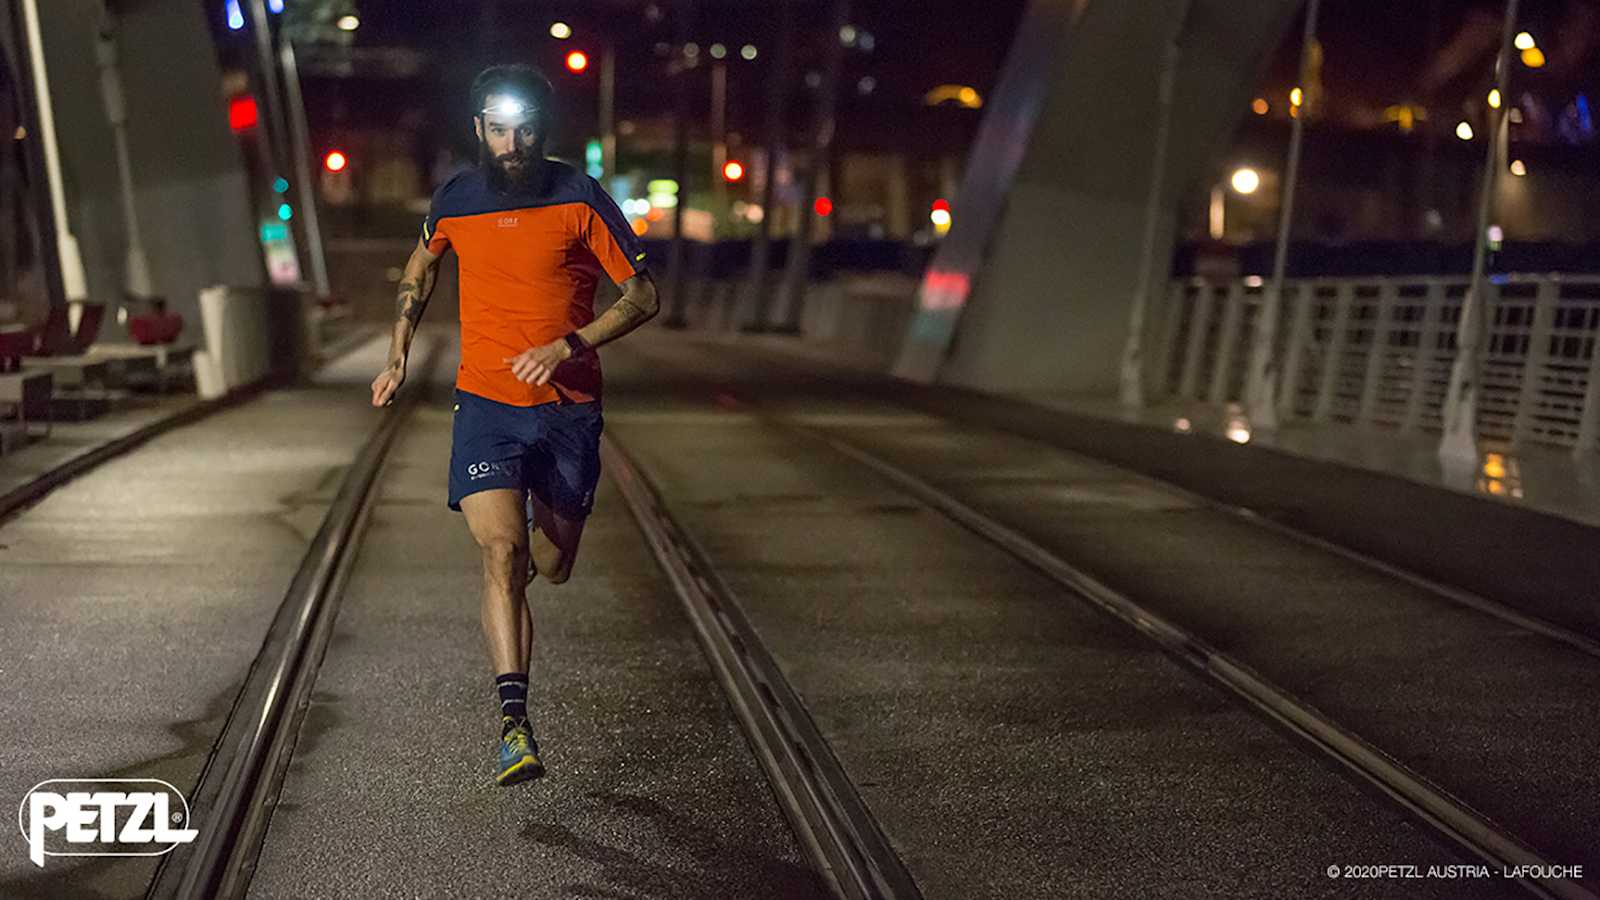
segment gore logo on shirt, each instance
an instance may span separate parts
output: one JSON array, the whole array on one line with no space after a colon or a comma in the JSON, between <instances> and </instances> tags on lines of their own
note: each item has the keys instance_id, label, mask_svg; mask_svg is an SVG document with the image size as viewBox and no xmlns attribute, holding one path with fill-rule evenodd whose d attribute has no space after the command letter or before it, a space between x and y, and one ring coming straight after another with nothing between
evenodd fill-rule
<instances>
[{"instance_id":1,"label":"gore logo on shirt","mask_svg":"<svg viewBox=\"0 0 1600 900\"><path fill-rule=\"evenodd\" d=\"M498 228L513 228L518 226L519 222L519 217L515 216L502 216L497 221Z\"/></svg>"}]
</instances>

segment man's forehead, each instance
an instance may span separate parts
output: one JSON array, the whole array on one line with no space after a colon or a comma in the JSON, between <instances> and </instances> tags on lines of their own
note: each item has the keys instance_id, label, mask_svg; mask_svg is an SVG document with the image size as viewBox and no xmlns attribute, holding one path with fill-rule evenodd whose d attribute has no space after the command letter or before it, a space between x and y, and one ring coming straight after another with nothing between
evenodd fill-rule
<instances>
[{"instance_id":1,"label":"man's forehead","mask_svg":"<svg viewBox=\"0 0 1600 900\"><path fill-rule=\"evenodd\" d=\"M512 94L496 93L488 95L485 99L485 107L480 112L486 126L514 128L529 123L536 117L537 109L532 102Z\"/></svg>"}]
</instances>

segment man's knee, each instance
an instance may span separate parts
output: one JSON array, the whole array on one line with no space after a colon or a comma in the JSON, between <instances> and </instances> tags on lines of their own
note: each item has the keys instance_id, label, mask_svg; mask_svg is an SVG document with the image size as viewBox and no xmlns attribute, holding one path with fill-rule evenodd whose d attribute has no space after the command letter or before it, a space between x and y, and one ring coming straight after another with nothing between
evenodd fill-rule
<instances>
[{"instance_id":1,"label":"man's knee","mask_svg":"<svg viewBox=\"0 0 1600 900\"><path fill-rule=\"evenodd\" d=\"M513 572L520 566L526 567L529 552L527 542L513 535L485 537L479 541L480 553L486 569L497 572Z\"/></svg>"},{"instance_id":2,"label":"man's knee","mask_svg":"<svg viewBox=\"0 0 1600 900\"><path fill-rule=\"evenodd\" d=\"M572 559L552 545L536 543L533 550L533 561L539 575L551 584L562 584L569 580L572 572Z\"/></svg>"}]
</instances>

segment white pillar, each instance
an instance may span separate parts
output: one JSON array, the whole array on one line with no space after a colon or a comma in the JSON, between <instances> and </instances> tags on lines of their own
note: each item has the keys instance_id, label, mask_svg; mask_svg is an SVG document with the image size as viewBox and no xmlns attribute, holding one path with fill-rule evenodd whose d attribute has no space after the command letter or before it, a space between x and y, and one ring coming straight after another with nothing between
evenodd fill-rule
<instances>
[{"instance_id":1,"label":"white pillar","mask_svg":"<svg viewBox=\"0 0 1600 900\"><path fill-rule=\"evenodd\" d=\"M1302 48L1299 83L1303 101L1299 114L1292 118L1291 139L1280 207L1279 224L1272 276L1263 298L1255 329L1246 387L1247 414L1253 429L1274 430L1278 427L1278 407L1277 394L1282 364L1277 349L1277 329L1284 290L1288 252L1303 144L1304 124L1310 109L1305 92L1309 92L1316 41L1320 0L1310 0L1307 6Z\"/></svg>"},{"instance_id":2,"label":"white pillar","mask_svg":"<svg viewBox=\"0 0 1600 900\"><path fill-rule=\"evenodd\" d=\"M1485 334L1487 239L1495 192L1501 165L1501 133L1508 125L1511 102L1510 81L1511 54L1519 0L1507 0L1501 47L1498 59L1498 87L1503 103L1489 112L1493 125L1485 136L1487 145L1476 228L1474 265L1457 332L1457 351L1442 412L1444 431L1437 453L1446 462L1476 464L1478 456L1476 408L1481 376L1480 345Z\"/></svg>"},{"instance_id":3,"label":"white pillar","mask_svg":"<svg viewBox=\"0 0 1600 900\"><path fill-rule=\"evenodd\" d=\"M88 296L86 278L78 244L70 228L64 195L63 178L53 116L53 109L48 84L47 70L37 10L37 0L22 0L23 18L35 89L42 143L65 299L69 301L84 301Z\"/></svg>"}]
</instances>

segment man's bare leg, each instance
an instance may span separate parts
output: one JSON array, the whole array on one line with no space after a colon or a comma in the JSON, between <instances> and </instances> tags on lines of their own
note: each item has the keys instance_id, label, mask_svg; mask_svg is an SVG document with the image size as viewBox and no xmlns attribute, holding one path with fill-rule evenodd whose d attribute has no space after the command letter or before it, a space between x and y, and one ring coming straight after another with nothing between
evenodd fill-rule
<instances>
[{"instance_id":1,"label":"man's bare leg","mask_svg":"<svg viewBox=\"0 0 1600 900\"><path fill-rule=\"evenodd\" d=\"M529 498L532 508L533 520L529 537L533 568L551 584L562 584L570 578L587 518L574 519L563 517L530 493Z\"/></svg>"},{"instance_id":2,"label":"man's bare leg","mask_svg":"<svg viewBox=\"0 0 1600 900\"><path fill-rule=\"evenodd\" d=\"M478 545L483 569L483 588L481 602L481 619L488 652L496 673L526 672L530 658L532 625L525 594L525 573L528 569L529 549L522 490L498 489L469 494L459 502L469 528Z\"/></svg>"}]
</instances>

